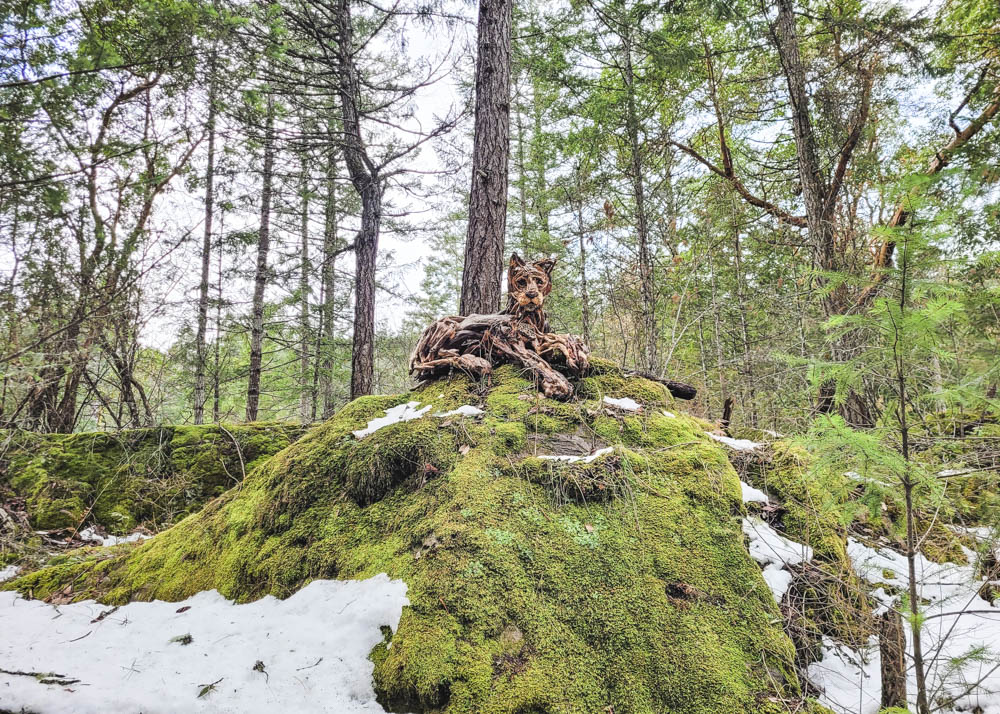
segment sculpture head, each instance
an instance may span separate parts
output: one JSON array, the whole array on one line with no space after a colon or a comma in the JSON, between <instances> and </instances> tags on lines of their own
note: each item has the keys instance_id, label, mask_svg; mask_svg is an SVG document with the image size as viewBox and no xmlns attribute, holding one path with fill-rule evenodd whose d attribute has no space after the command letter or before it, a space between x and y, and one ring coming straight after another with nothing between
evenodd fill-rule
<instances>
[{"instance_id":1,"label":"sculpture head","mask_svg":"<svg viewBox=\"0 0 1000 714\"><path fill-rule=\"evenodd\" d=\"M508 306L507 311L516 311L522 313L531 313L541 311L546 297L552 290L551 273L555 263L555 259L547 258L531 262L526 262L514 252L510 260L508 271Z\"/></svg>"}]
</instances>

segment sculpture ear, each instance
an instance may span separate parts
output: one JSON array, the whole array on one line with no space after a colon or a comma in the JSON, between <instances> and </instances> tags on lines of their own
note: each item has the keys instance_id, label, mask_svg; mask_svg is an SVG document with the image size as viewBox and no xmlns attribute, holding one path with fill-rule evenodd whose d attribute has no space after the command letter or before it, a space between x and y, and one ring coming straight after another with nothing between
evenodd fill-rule
<instances>
[{"instance_id":1,"label":"sculpture ear","mask_svg":"<svg viewBox=\"0 0 1000 714\"><path fill-rule=\"evenodd\" d=\"M523 267L525 264L524 260L515 252L511 255L509 267L512 269Z\"/></svg>"},{"instance_id":2,"label":"sculpture ear","mask_svg":"<svg viewBox=\"0 0 1000 714\"><path fill-rule=\"evenodd\" d=\"M534 265L545 272L550 277L555 264L556 260L552 258L547 258L535 261Z\"/></svg>"}]
</instances>

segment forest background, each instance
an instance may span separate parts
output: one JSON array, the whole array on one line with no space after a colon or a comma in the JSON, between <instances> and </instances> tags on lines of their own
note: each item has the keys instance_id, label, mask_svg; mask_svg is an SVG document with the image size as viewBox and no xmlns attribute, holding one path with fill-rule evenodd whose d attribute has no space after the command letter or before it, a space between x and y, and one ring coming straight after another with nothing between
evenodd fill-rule
<instances>
[{"instance_id":1,"label":"forest background","mask_svg":"<svg viewBox=\"0 0 1000 714\"><path fill-rule=\"evenodd\" d=\"M354 395L405 390L409 352L426 323L459 309L470 211L477 41L494 41L466 3L357 0L286 0L272 4L218 0L2 1L0 34L0 427L61 432L205 421L321 420ZM746 427L795 433L820 413L836 413L852 426L874 427L901 402L919 416L946 408L982 410L995 403L1000 347L1000 131L1000 5L970 0L901 4L866 2L636 2L632 0L490 3L511 13L509 151L505 250L558 257L548 309L554 331L582 334L597 356L698 387L694 413Z\"/></svg>"}]
</instances>

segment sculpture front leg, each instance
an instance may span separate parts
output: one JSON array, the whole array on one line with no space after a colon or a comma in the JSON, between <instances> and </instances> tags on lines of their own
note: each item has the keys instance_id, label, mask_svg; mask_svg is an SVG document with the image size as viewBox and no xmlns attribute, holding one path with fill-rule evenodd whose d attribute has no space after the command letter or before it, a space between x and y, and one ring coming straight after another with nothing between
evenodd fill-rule
<instances>
[{"instance_id":1,"label":"sculpture front leg","mask_svg":"<svg viewBox=\"0 0 1000 714\"><path fill-rule=\"evenodd\" d=\"M539 355L548 358L557 355L561 355L567 368L572 374L579 376L584 375L589 367L589 348L580 337L568 334L540 333L535 342L535 348Z\"/></svg>"},{"instance_id":2,"label":"sculpture front leg","mask_svg":"<svg viewBox=\"0 0 1000 714\"><path fill-rule=\"evenodd\" d=\"M491 348L505 356L509 361L521 365L534 373L536 380L540 385L543 393L546 397L562 400L567 399L572 396L573 391L572 386L564 376L550 366L548 362L527 346L513 335L508 332L494 337L491 341Z\"/></svg>"}]
</instances>

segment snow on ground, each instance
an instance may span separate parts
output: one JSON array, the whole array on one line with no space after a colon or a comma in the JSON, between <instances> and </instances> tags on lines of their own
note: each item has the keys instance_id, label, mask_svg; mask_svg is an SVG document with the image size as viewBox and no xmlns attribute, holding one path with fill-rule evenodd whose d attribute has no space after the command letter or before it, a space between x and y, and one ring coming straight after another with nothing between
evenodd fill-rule
<instances>
[{"instance_id":1,"label":"snow on ground","mask_svg":"<svg viewBox=\"0 0 1000 714\"><path fill-rule=\"evenodd\" d=\"M0 569L0 582L3 582L7 580L13 579L20 570L19 566L14 565L10 565Z\"/></svg>"},{"instance_id":2,"label":"snow on ground","mask_svg":"<svg viewBox=\"0 0 1000 714\"><path fill-rule=\"evenodd\" d=\"M642 408L641 404L630 398L614 398L605 396L602 401L607 405L626 411L638 411Z\"/></svg>"},{"instance_id":3,"label":"snow on ground","mask_svg":"<svg viewBox=\"0 0 1000 714\"><path fill-rule=\"evenodd\" d=\"M94 528L87 528L80 531L78 535L82 540L95 542L103 546L113 546L125 543L129 543L150 538L152 536L137 532L126 536L116 536L112 535L106 536L102 536L97 533Z\"/></svg>"},{"instance_id":4,"label":"snow on ground","mask_svg":"<svg viewBox=\"0 0 1000 714\"><path fill-rule=\"evenodd\" d=\"M23 600L15 593L0 593L0 670L49 673L52 678L80 681L63 686L43 683L33 676L0 674L0 709L35 711L45 714L219 712L250 714L279 711L356 713L385 712L376 702L372 684L373 665L367 655L383 638L381 626L397 627L406 598L406 584L382 574L363 581L314 581L284 601L269 596L253 603L236 605L214 591L202 592L182 602L137 602L115 609L90 601L56 607L37 600ZM189 645L179 640L190 635Z\"/></svg>"},{"instance_id":5,"label":"snow on ground","mask_svg":"<svg viewBox=\"0 0 1000 714\"><path fill-rule=\"evenodd\" d=\"M436 417L464 416L469 417L479 416L484 413L483 410L472 405L464 405L446 412L433 414Z\"/></svg>"},{"instance_id":6,"label":"snow on ground","mask_svg":"<svg viewBox=\"0 0 1000 714\"><path fill-rule=\"evenodd\" d=\"M746 439L737 439L709 432L705 432L709 437L724 444L737 451L753 451L763 445Z\"/></svg>"},{"instance_id":7,"label":"snow on ground","mask_svg":"<svg viewBox=\"0 0 1000 714\"><path fill-rule=\"evenodd\" d=\"M758 517L743 518L742 529L749 539L749 551L752 558L763 566L763 575L776 600L780 602L791 582L792 574L784 569L784 565L795 565L812 560L813 552L810 547L787 539Z\"/></svg>"},{"instance_id":8,"label":"snow on ground","mask_svg":"<svg viewBox=\"0 0 1000 714\"><path fill-rule=\"evenodd\" d=\"M672 418L676 418L675 414L666 410L663 410L662 413L665 417Z\"/></svg>"},{"instance_id":9,"label":"snow on ground","mask_svg":"<svg viewBox=\"0 0 1000 714\"><path fill-rule=\"evenodd\" d=\"M929 684L935 700L957 698L954 707L945 711L980 711L984 714L1000 714L1000 669L993 670L1000 661L1000 610L978 595L984 581L976 575L974 554L969 551L970 564L936 564L918 555L915 565L924 620L922 639ZM879 710L880 686L877 642L860 653L824 640L823 660L809 666L810 679L827 689L820 701L841 714L873 714ZM853 539L848 539L848 553L858 574L871 584L880 586L872 595L881 603L880 610L888 606L900 606L900 594L907 586L907 564L905 556L888 549L875 549ZM915 674L909 671L908 692L912 703L916 692ZM912 640L907 626L907 648L912 653ZM974 651L978 657L966 659Z\"/></svg>"},{"instance_id":10,"label":"snow on ground","mask_svg":"<svg viewBox=\"0 0 1000 714\"><path fill-rule=\"evenodd\" d=\"M416 401L411 401L385 410L387 415L369 421L366 428L352 432L357 439L361 439L386 426L419 418L432 408L432 404L419 409L420 403Z\"/></svg>"},{"instance_id":11,"label":"snow on ground","mask_svg":"<svg viewBox=\"0 0 1000 714\"><path fill-rule=\"evenodd\" d=\"M741 480L742 499L744 503L753 502L768 503L768 496L761 490L754 487Z\"/></svg>"},{"instance_id":12,"label":"snow on ground","mask_svg":"<svg viewBox=\"0 0 1000 714\"><path fill-rule=\"evenodd\" d=\"M569 455L541 455L536 458L546 460L563 461L571 463L580 462L589 463L604 455L614 452L614 447L607 447L594 451L587 456Z\"/></svg>"}]
</instances>

